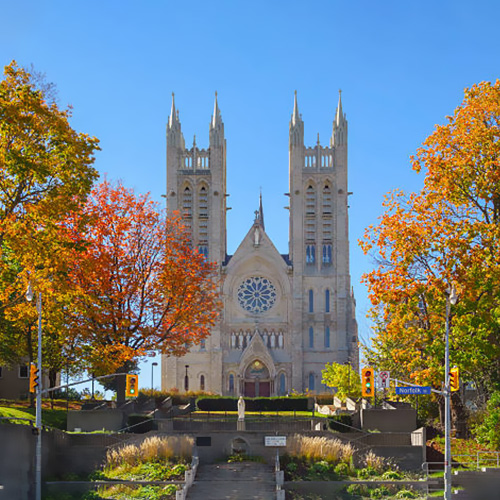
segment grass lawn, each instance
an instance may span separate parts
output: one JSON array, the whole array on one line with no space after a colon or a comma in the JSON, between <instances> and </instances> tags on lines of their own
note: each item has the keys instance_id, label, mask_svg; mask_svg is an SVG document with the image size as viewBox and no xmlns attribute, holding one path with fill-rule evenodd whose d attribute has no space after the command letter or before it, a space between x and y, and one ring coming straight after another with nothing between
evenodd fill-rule
<instances>
[{"instance_id":1,"label":"grass lawn","mask_svg":"<svg viewBox=\"0 0 500 500\"><path fill-rule=\"evenodd\" d=\"M67 415L64 401L64 406L60 404L54 405L54 409L51 409L50 401L44 401L42 408L42 424L64 430L66 429ZM29 402L12 402L0 401L0 417L26 418L34 422L36 410L29 407ZM19 421L20 422L12 421L14 423L27 424L27 422Z\"/></svg>"}]
</instances>

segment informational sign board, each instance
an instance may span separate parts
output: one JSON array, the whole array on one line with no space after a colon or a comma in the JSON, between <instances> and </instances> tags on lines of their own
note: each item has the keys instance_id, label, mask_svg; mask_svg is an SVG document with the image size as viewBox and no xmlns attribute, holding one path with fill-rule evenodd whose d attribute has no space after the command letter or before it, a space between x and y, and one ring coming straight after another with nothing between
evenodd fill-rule
<instances>
[{"instance_id":1,"label":"informational sign board","mask_svg":"<svg viewBox=\"0 0 500 500\"><path fill-rule=\"evenodd\" d=\"M429 386L419 386L415 387L405 386L399 386L401 387L396 387L396 394L401 395L426 395L431 394L431 387Z\"/></svg>"},{"instance_id":2,"label":"informational sign board","mask_svg":"<svg viewBox=\"0 0 500 500\"><path fill-rule=\"evenodd\" d=\"M265 446L268 447L285 447L286 445L286 436L265 436Z\"/></svg>"},{"instance_id":3,"label":"informational sign board","mask_svg":"<svg viewBox=\"0 0 500 500\"><path fill-rule=\"evenodd\" d=\"M388 371L380 371L378 374L378 387L381 389L388 389L390 385L389 383L390 381L390 372Z\"/></svg>"}]
</instances>

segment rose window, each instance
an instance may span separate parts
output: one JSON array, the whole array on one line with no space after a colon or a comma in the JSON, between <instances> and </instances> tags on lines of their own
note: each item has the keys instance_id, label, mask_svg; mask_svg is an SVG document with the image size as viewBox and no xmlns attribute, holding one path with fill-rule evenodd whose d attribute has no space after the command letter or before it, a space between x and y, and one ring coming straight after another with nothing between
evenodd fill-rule
<instances>
[{"instance_id":1,"label":"rose window","mask_svg":"<svg viewBox=\"0 0 500 500\"><path fill-rule=\"evenodd\" d=\"M276 301L277 296L275 287L269 279L262 277L249 277L239 286L237 295L240 306L247 311L256 314L263 313L267 311L273 306Z\"/></svg>"}]
</instances>

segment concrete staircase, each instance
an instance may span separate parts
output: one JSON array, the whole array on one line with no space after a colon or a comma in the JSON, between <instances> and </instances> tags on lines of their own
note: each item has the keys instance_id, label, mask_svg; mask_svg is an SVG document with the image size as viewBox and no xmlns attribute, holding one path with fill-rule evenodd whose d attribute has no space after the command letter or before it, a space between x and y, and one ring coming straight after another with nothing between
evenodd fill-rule
<instances>
[{"instance_id":1,"label":"concrete staircase","mask_svg":"<svg viewBox=\"0 0 500 500\"><path fill-rule=\"evenodd\" d=\"M241 462L237 463L204 464L199 466L195 481L188 493L187 500L270 500L276 498L276 481L273 467L267 464L251 462Z\"/></svg>"}]
</instances>

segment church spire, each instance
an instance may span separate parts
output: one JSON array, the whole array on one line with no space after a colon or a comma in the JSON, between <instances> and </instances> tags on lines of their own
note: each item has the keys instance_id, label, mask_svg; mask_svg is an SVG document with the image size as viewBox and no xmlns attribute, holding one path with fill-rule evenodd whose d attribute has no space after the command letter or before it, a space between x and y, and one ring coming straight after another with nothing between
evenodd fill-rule
<instances>
[{"instance_id":1,"label":"church spire","mask_svg":"<svg viewBox=\"0 0 500 500\"><path fill-rule=\"evenodd\" d=\"M347 144L347 120L342 108L341 90L339 90L339 98L335 116L333 123L332 138L331 136L330 144L332 147Z\"/></svg>"},{"instance_id":2,"label":"church spire","mask_svg":"<svg viewBox=\"0 0 500 500\"><path fill-rule=\"evenodd\" d=\"M295 89L294 96L294 106L289 127L289 139L291 147L295 146L299 146L303 145L304 137L304 124L298 109L297 92Z\"/></svg>"},{"instance_id":3,"label":"church spire","mask_svg":"<svg viewBox=\"0 0 500 500\"><path fill-rule=\"evenodd\" d=\"M338 104L336 112L335 122L337 126L338 127L344 119L344 115L342 111L342 103L341 96L342 90L339 89L339 97Z\"/></svg>"},{"instance_id":4,"label":"church spire","mask_svg":"<svg viewBox=\"0 0 500 500\"><path fill-rule=\"evenodd\" d=\"M222 119L220 110L218 104L218 96L216 91L215 93L214 110L210 124L209 130L210 144L211 147L220 147L224 145L224 125Z\"/></svg>"},{"instance_id":5,"label":"church spire","mask_svg":"<svg viewBox=\"0 0 500 500\"><path fill-rule=\"evenodd\" d=\"M221 114L218 105L217 90L215 93L214 111L211 124L212 128L216 128L219 123L222 123Z\"/></svg>"},{"instance_id":6,"label":"church spire","mask_svg":"<svg viewBox=\"0 0 500 500\"><path fill-rule=\"evenodd\" d=\"M259 220L261 225L263 229L265 229L264 218L263 206L262 197L262 191L260 192L259 207Z\"/></svg>"},{"instance_id":7,"label":"church spire","mask_svg":"<svg viewBox=\"0 0 500 500\"><path fill-rule=\"evenodd\" d=\"M171 111L169 119L169 127L172 128L174 124L179 122L178 116L178 112L176 110L175 103L175 99L174 92L172 92L172 100Z\"/></svg>"},{"instance_id":8,"label":"church spire","mask_svg":"<svg viewBox=\"0 0 500 500\"><path fill-rule=\"evenodd\" d=\"M295 89L294 94L294 106L292 116L292 126L296 126L301 119L298 109L297 95L297 91Z\"/></svg>"}]
</instances>

